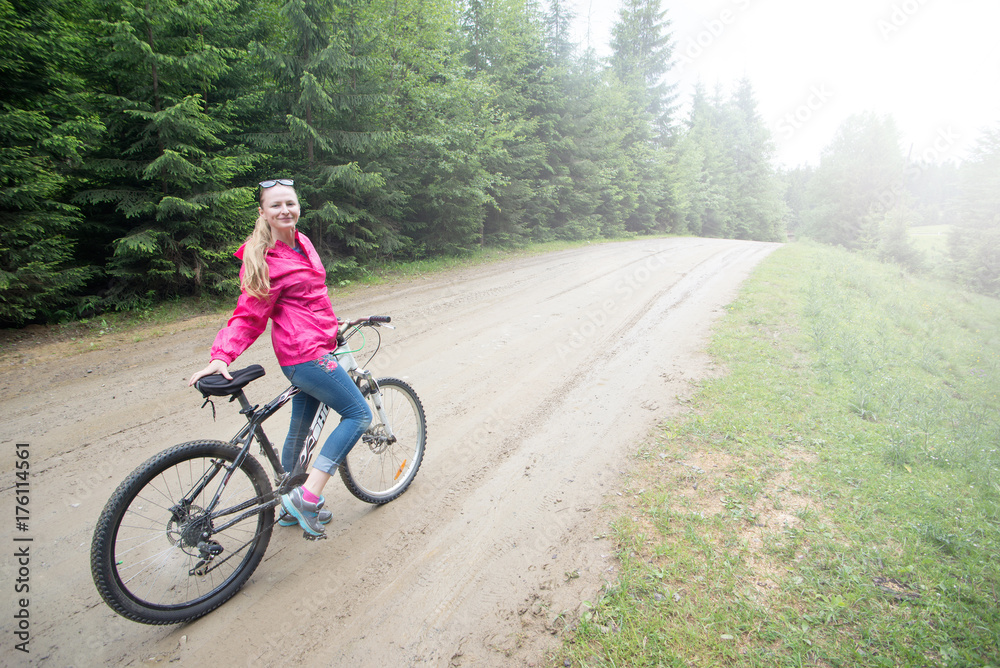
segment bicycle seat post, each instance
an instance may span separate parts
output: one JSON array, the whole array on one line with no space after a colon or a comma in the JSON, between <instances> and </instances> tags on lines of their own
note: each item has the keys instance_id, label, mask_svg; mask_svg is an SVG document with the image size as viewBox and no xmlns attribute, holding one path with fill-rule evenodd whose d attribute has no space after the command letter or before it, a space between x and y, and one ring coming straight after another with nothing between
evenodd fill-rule
<instances>
[{"instance_id":1,"label":"bicycle seat post","mask_svg":"<svg viewBox=\"0 0 1000 668\"><path fill-rule=\"evenodd\" d=\"M233 398L241 405L241 413L247 415L249 420L250 415L254 412L256 407L251 405L246 397L244 392L241 389L238 394L233 395Z\"/></svg>"}]
</instances>

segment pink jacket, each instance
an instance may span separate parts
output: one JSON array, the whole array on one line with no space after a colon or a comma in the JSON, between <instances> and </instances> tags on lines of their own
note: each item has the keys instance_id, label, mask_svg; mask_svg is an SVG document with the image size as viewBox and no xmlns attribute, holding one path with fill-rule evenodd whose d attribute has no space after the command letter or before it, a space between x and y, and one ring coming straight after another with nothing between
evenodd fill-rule
<instances>
[{"instance_id":1,"label":"pink jacket","mask_svg":"<svg viewBox=\"0 0 1000 668\"><path fill-rule=\"evenodd\" d=\"M219 359L230 364L252 344L266 328L268 318L272 320L271 337L275 354L280 365L287 366L309 361L335 350L338 325L325 283L326 272L310 240L303 234L296 231L296 239L306 258L281 241L266 254L271 286L269 297L265 300L257 299L244 292L239 297L237 306L226 327L218 333L211 350L211 359ZM242 245L234 255L242 260L244 249Z\"/></svg>"}]
</instances>

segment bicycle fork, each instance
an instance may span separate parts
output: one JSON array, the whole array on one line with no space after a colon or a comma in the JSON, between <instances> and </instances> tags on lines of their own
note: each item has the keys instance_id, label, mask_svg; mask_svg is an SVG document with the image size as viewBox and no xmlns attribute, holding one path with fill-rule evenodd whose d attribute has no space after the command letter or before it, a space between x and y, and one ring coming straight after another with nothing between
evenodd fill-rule
<instances>
[{"instance_id":1,"label":"bicycle fork","mask_svg":"<svg viewBox=\"0 0 1000 668\"><path fill-rule=\"evenodd\" d=\"M364 396L370 397L376 413L373 417L373 421L366 432L365 436L369 435L373 426L380 423L384 432L385 442L390 444L397 441L382 403L382 394L377 382L370 371L360 368L353 355L349 351L337 356L338 361L351 376Z\"/></svg>"},{"instance_id":2,"label":"bicycle fork","mask_svg":"<svg viewBox=\"0 0 1000 668\"><path fill-rule=\"evenodd\" d=\"M384 409L382 400L383 396L378 384L369 370L357 369L354 372L357 384L363 395L370 397L376 413L373 417L372 425L369 426L369 432L373 424L381 424L387 444L395 443L396 439L387 415ZM366 384L362 388L362 381Z\"/></svg>"}]
</instances>

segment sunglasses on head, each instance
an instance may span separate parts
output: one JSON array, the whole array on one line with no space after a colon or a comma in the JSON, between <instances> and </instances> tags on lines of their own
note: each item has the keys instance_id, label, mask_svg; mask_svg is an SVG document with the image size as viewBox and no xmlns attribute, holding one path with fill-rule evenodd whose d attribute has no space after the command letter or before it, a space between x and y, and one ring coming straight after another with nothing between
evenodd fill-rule
<instances>
[{"instance_id":1,"label":"sunglasses on head","mask_svg":"<svg viewBox=\"0 0 1000 668\"><path fill-rule=\"evenodd\" d=\"M293 186L295 182L291 179L275 179L273 180L266 180L259 183L261 188L266 189L276 185Z\"/></svg>"}]
</instances>

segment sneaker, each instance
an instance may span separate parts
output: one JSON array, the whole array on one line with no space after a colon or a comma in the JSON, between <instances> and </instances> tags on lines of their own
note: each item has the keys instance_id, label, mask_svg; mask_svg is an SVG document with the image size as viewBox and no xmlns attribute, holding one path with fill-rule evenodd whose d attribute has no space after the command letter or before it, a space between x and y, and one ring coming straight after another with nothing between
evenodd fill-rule
<instances>
[{"instance_id":1,"label":"sneaker","mask_svg":"<svg viewBox=\"0 0 1000 668\"><path fill-rule=\"evenodd\" d=\"M286 511L283 506L279 506L279 515L278 524L281 526L298 526L299 523L297 519ZM325 525L331 522L332 518L332 511L321 507L317 516L319 523ZM326 499L321 496L320 501L317 505L322 506Z\"/></svg>"},{"instance_id":2,"label":"sneaker","mask_svg":"<svg viewBox=\"0 0 1000 668\"><path fill-rule=\"evenodd\" d=\"M281 496L282 505L286 512L296 519L307 535L315 537L325 536L325 532L320 524L318 517L324 502L322 497L318 503L309 503L302 498L302 487L297 487L287 494Z\"/></svg>"}]
</instances>

